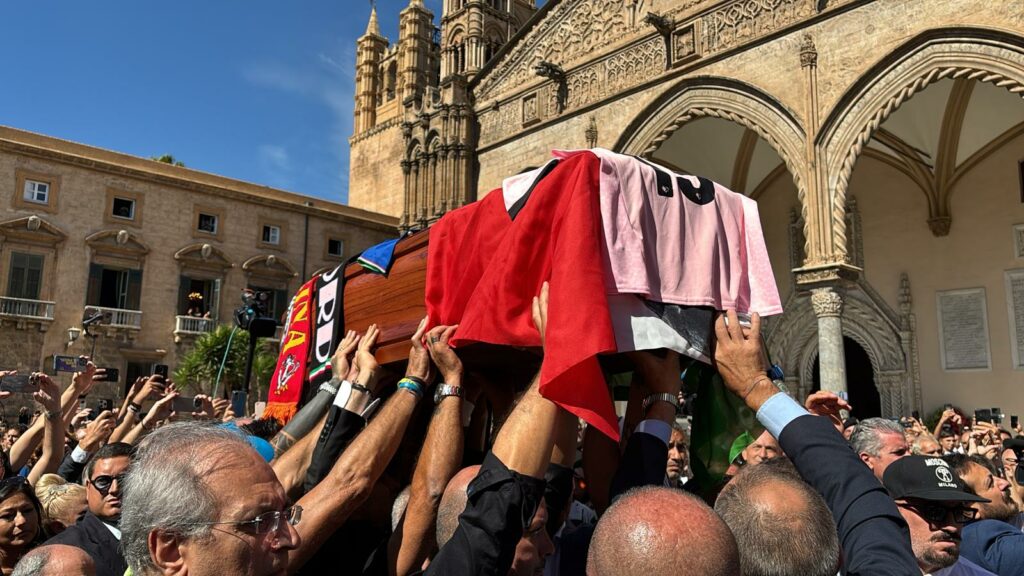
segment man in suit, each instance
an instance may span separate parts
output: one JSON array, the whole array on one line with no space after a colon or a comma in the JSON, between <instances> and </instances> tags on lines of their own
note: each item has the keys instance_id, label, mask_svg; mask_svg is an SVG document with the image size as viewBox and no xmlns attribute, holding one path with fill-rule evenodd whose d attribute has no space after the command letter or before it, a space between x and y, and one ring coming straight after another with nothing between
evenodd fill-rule
<instances>
[{"instance_id":1,"label":"man in suit","mask_svg":"<svg viewBox=\"0 0 1024 576\"><path fill-rule=\"evenodd\" d=\"M839 408L846 403L833 396L827 412L833 419L813 415L780 390L766 374L767 365L760 333L760 317L754 313L749 329L742 327L735 312L730 311L716 320L715 364L727 388L743 400L769 432L778 439L780 446L791 460L802 478L822 496L836 521L839 540L844 552L843 572L847 575L891 575L910 576L921 574L909 543L910 536L907 524L886 491L837 430Z\"/></svg>"},{"instance_id":2,"label":"man in suit","mask_svg":"<svg viewBox=\"0 0 1024 576\"><path fill-rule=\"evenodd\" d=\"M84 473L88 506L88 511L71 527L49 540L45 544L64 544L82 549L92 557L95 563L97 576L122 576L128 567L120 547L121 532L119 526L121 513L122 481L129 464L133 449L131 445L123 443L111 443L100 448L86 466Z\"/></svg>"},{"instance_id":3,"label":"man in suit","mask_svg":"<svg viewBox=\"0 0 1024 576\"><path fill-rule=\"evenodd\" d=\"M964 483L967 491L982 497L971 506L976 510L976 521L968 523L963 529L961 556L1001 576L1024 576L1024 532L1008 522L1017 515L1018 509L1009 493L1009 483L993 473L994 468L990 462L980 456L948 455L945 459ZM1021 482L1024 470L1018 467L1017 482Z\"/></svg>"}]
</instances>

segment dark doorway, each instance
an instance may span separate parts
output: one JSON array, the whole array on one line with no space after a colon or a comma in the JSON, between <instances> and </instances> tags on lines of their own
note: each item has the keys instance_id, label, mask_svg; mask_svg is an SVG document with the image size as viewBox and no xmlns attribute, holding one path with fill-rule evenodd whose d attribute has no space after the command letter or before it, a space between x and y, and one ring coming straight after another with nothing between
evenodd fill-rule
<instances>
[{"instance_id":1,"label":"dark doorway","mask_svg":"<svg viewBox=\"0 0 1024 576\"><path fill-rule=\"evenodd\" d=\"M881 401L874 380L873 368L869 357L865 350L856 342L849 338L843 337L847 378L848 400L852 407L852 415L860 419L881 416ZM813 366L813 382L812 393L820 390L820 363L816 355Z\"/></svg>"}]
</instances>

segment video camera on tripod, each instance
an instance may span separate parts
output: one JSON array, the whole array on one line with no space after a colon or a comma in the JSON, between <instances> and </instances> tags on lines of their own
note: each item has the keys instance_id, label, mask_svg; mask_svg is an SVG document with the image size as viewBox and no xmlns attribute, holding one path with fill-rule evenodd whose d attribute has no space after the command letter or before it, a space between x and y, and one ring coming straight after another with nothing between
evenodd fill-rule
<instances>
[{"instance_id":1,"label":"video camera on tripod","mask_svg":"<svg viewBox=\"0 0 1024 576\"><path fill-rule=\"evenodd\" d=\"M241 294L243 305L235 310L234 314L237 327L248 331L254 337L271 337L275 334L277 326L277 320L269 316L268 308L272 294L267 291L258 291L246 288Z\"/></svg>"}]
</instances>

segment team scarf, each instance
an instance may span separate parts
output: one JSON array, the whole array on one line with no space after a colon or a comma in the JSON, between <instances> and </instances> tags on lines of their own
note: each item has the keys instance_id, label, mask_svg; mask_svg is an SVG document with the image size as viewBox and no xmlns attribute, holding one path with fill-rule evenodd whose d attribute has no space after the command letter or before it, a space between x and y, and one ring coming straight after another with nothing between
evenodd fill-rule
<instances>
[{"instance_id":1,"label":"team scarf","mask_svg":"<svg viewBox=\"0 0 1024 576\"><path fill-rule=\"evenodd\" d=\"M313 301L313 292L319 277L317 276L304 284L293 298L288 310L283 340L276 368L271 380L267 406L264 413L264 418L275 418L283 424L287 423L297 411L306 377L312 326L311 309Z\"/></svg>"},{"instance_id":2,"label":"team scarf","mask_svg":"<svg viewBox=\"0 0 1024 576\"><path fill-rule=\"evenodd\" d=\"M316 279L316 308L314 342L310 356L308 380L313 391L323 383L331 379L331 359L339 344L344 329L343 312L344 269L346 264L341 264L331 271L322 275Z\"/></svg>"}]
</instances>

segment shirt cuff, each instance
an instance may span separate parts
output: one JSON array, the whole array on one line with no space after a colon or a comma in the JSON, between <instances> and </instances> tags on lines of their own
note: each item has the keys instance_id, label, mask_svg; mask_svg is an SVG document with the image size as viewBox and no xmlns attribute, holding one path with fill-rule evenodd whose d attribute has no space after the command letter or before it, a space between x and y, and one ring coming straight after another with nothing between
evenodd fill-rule
<instances>
[{"instance_id":1,"label":"shirt cuff","mask_svg":"<svg viewBox=\"0 0 1024 576\"><path fill-rule=\"evenodd\" d=\"M774 438L779 438L784 428L791 422L801 416L808 414L807 410L786 394L782 392L778 392L767 400L757 412L757 419L769 432Z\"/></svg>"},{"instance_id":2,"label":"shirt cuff","mask_svg":"<svg viewBox=\"0 0 1024 576\"><path fill-rule=\"evenodd\" d=\"M71 459L76 463L83 464L87 462L90 458L90 454L79 446L76 446L71 454Z\"/></svg>"},{"instance_id":3,"label":"shirt cuff","mask_svg":"<svg viewBox=\"0 0 1024 576\"><path fill-rule=\"evenodd\" d=\"M661 420L655 419L648 419L640 422L635 429L635 433L645 433L653 436L659 439L667 446L671 437L672 427L667 423Z\"/></svg>"}]
</instances>

